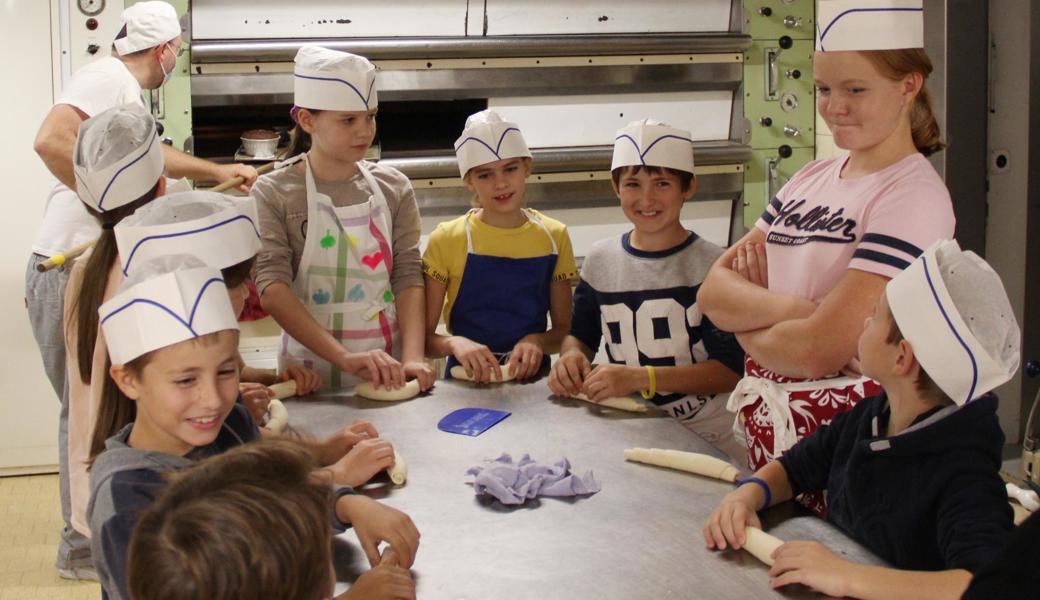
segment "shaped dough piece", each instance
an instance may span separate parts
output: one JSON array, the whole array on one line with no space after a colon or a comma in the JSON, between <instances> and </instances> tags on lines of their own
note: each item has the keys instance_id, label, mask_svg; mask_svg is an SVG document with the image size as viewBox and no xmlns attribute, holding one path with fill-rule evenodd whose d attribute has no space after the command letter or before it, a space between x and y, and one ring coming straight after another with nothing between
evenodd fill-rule
<instances>
[{"instance_id":1,"label":"shaped dough piece","mask_svg":"<svg viewBox=\"0 0 1040 600\"><path fill-rule=\"evenodd\" d=\"M609 397L601 401L592 401L584 393L578 393L570 397L597 405L630 412L647 412L648 409L646 405L630 397Z\"/></svg>"},{"instance_id":2,"label":"shaped dough piece","mask_svg":"<svg viewBox=\"0 0 1040 600\"><path fill-rule=\"evenodd\" d=\"M470 377L462 366L457 365L450 369L450 373L453 379L473 382L475 380ZM490 383L502 383L511 381L516 378L508 368L503 367L503 378L500 380L496 379L493 372L490 379Z\"/></svg>"},{"instance_id":3,"label":"shaped dough piece","mask_svg":"<svg viewBox=\"0 0 1040 600\"><path fill-rule=\"evenodd\" d=\"M263 427L275 433L280 433L285 429L288 424L288 413L286 408L280 400L276 399L271 399L267 411L267 420Z\"/></svg>"},{"instance_id":4,"label":"shaped dough piece","mask_svg":"<svg viewBox=\"0 0 1040 600\"><path fill-rule=\"evenodd\" d=\"M708 455L674 450L651 448L631 448L624 451L625 460L645 463L689 472L718 479L729 482L734 482L738 479L739 473L738 469L725 461Z\"/></svg>"},{"instance_id":5,"label":"shaped dough piece","mask_svg":"<svg viewBox=\"0 0 1040 600\"><path fill-rule=\"evenodd\" d=\"M296 395L297 385L295 380L291 379L287 381L274 384L267 387L274 392L275 398L279 400L291 397Z\"/></svg>"},{"instance_id":6,"label":"shaped dough piece","mask_svg":"<svg viewBox=\"0 0 1040 600\"><path fill-rule=\"evenodd\" d=\"M779 546L783 544L783 541L757 528L748 526L745 531L746 541L742 548L746 550L759 560L769 566L773 566L775 560L770 556Z\"/></svg>"},{"instance_id":7,"label":"shaped dough piece","mask_svg":"<svg viewBox=\"0 0 1040 600\"><path fill-rule=\"evenodd\" d=\"M390 468L387 471L392 482L396 485L400 485L404 484L407 478L407 465L396 449L394 449L394 465Z\"/></svg>"},{"instance_id":8,"label":"shaped dough piece","mask_svg":"<svg viewBox=\"0 0 1040 600\"><path fill-rule=\"evenodd\" d=\"M370 382L363 382L358 385L355 391L357 395L371 400L382 401L399 401L408 400L417 396L420 392L420 385L418 379L414 379L406 382L404 386L395 390L389 390L383 387L377 388Z\"/></svg>"}]
</instances>

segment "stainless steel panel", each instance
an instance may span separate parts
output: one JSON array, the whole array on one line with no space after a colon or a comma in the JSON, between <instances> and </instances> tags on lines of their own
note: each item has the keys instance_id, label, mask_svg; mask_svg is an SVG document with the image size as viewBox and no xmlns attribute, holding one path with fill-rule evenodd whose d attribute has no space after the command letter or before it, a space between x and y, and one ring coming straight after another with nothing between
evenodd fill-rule
<instances>
[{"instance_id":1,"label":"stainless steel panel","mask_svg":"<svg viewBox=\"0 0 1040 600\"><path fill-rule=\"evenodd\" d=\"M394 443L408 464L408 481L402 488L375 484L362 491L408 513L423 535L414 568L418 598L570 599L695 598L814 598L819 596L801 587L779 592L770 589L767 567L744 552L713 552L706 549L700 532L706 518L732 485L684 473L623 461L623 449L636 446L669 448L719 455L718 451L670 418L654 413L643 415L605 411L579 401L552 399L544 380L482 389L461 383L439 381L430 395L401 403L379 403L346 396L287 402L291 425L313 435L325 436L357 418L370 420ZM577 473L592 469L603 488L598 494L581 499L538 499L515 508L476 498L467 483L466 469L507 451L517 459L524 453L546 463L566 456ZM785 517L785 506L764 513L769 532L785 540L817 540L852 561L879 564L879 560L828 523L811 516ZM460 407L483 407L511 411L512 415L478 437L455 436L435 429L439 418ZM351 530L339 537L354 543L336 558L341 579L351 580L368 566Z\"/></svg>"},{"instance_id":2,"label":"stainless steel panel","mask_svg":"<svg viewBox=\"0 0 1040 600\"><path fill-rule=\"evenodd\" d=\"M723 33L701 34L659 34L459 37L453 38L386 38L228 41L193 40L191 47L192 62L199 63L242 62L291 62L301 46L311 44L361 55L373 60L407 59L523 57L528 56L594 56L598 55L742 52L751 46L751 37L745 34Z\"/></svg>"}]
</instances>

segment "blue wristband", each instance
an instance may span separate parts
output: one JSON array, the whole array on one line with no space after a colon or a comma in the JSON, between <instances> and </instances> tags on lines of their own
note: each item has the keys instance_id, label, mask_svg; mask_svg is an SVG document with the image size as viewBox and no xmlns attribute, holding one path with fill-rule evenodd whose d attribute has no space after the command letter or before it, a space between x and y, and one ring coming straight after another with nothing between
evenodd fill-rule
<instances>
[{"instance_id":1,"label":"blue wristband","mask_svg":"<svg viewBox=\"0 0 1040 600\"><path fill-rule=\"evenodd\" d=\"M748 483L754 483L759 485L764 490L765 496L765 500L763 505L758 511L764 510L771 505L771 492L767 483L763 480L757 477L749 476L738 481L737 488L738 488Z\"/></svg>"}]
</instances>

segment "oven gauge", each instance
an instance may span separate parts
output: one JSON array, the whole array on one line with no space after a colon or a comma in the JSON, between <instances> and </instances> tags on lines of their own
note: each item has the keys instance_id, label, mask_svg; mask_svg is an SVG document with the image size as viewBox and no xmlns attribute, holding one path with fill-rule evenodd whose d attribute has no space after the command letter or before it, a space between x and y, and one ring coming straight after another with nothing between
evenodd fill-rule
<instances>
[{"instance_id":1,"label":"oven gauge","mask_svg":"<svg viewBox=\"0 0 1040 600\"><path fill-rule=\"evenodd\" d=\"M84 15L91 16L96 16L104 10L105 6L105 0L78 0L78 8Z\"/></svg>"}]
</instances>

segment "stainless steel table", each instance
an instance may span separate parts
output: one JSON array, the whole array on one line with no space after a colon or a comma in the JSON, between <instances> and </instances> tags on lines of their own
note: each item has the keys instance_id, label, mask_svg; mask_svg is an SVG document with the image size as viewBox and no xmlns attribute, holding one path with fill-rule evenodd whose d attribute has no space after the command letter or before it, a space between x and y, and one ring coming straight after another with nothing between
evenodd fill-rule
<instances>
[{"instance_id":1,"label":"stainless steel table","mask_svg":"<svg viewBox=\"0 0 1040 600\"><path fill-rule=\"evenodd\" d=\"M326 436L356 418L368 419L393 443L408 463L408 481L403 487L377 486L365 492L409 514L421 532L421 544L413 569L420 599L583 599L688 598L737 599L818 597L803 587L778 593L770 589L767 568L744 551L713 552L705 548L701 531L707 517L732 485L685 473L623 461L623 450L630 447L659 447L723 455L666 415L622 413L577 401L552 398L544 379L533 383L482 387L460 382L439 381L430 393L402 403L373 402L347 395L288 401L291 425L314 436ZM602 486L601 493L575 499L538 498L516 508L476 498L465 470L505 451L517 459L526 452L542 463L567 457L576 473L591 469ZM831 525L814 517L801 515L766 529L782 539L817 540L853 560L880 565L880 561ZM461 407L485 407L509 411L513 414L476 438L440 432L435 425L446 414ZM351 552L342 568L356 574L368 567L362 551ZM351 531L342 536L356 543Z\"/></svg>"}]
</instances>

